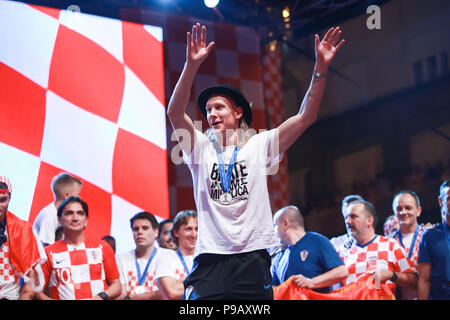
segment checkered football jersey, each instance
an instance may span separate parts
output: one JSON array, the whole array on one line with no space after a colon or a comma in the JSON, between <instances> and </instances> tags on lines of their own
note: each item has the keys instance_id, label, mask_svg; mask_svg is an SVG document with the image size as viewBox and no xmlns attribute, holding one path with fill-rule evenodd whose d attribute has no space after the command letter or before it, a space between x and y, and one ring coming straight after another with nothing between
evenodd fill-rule
<instances>
[{"instance_id":1,"label":"checkered football jersey","mask_svg":"<svg viewBox=\"0 0 450 320\"><path fill-rule=\"evenodd\" d=\"M101 240L93 241L88 240L82 243L78 248L67 244L63 239L45 248L48 259L43 266L46 282L46 286L48 286L51 298L59 300L72 300L89 299L108 288L107 282L119 278L119 274L114 254L110 246L105 242Z\"/></svg>"},{"instance_id":2,"label":"checkered football jersey","mask_svg":"<svg viewBox=\"0 0 450 320\"><path fill-rule=\"evenodd\" d=\"M415 242L413 245L413 247L409 246L408 248L405 248L406 254L409 255L411 249L413 251L410 258L414 265L414 270L417 271L417 269L419 253L420 242L423 234L426 230L425 226L424 225L420 225L419 227L419 231ZM397 232L393 235L393 239L394 239L400 242L398 232Z\"/></svg>"},{"instance_id":3,"label":"checkered football jersey","mask_svg":"<svg viewBox=\"0 0 450 320\"><path fill-rule=\"evenodd\" d=\"M347 285L356 282L361 275L379 270L388 270L400 272L414 272L413 263L408 259L405 251L397 241L393 239L378 235L377 235L375 239L363 247L359 246L356 242L349 248L341 247L338 253L346 266L349 274L347 278L343 281L343 285Z\"/></svg>"},{"instance_id":4,"label":"checkered football jersey","mask_svg":"<svg viewBox=\"0 0 450 320\"><path fill-rule=\"evenodd\" d=\"M117 262L120 274L120 278L122 285L126 285L127 294L130 295L140 293L135 291L139 285L135 257L135 250L131 250L122 254L117 257ZM156 268L156 264L161 252L168 249L158 248L157 247L157 251L152 261L151 262L146 275L145 280L143 285L147 292L151 292L159 290L155 282ZM148 260L138 259L139 264L141 272L144 272Z\"/></svg>"},{"instance_id":5,"label":"checkered football jersey","mask_svg":"<svg viewBox=\"0 0 450 320\"><path fill-rule=\"evenodd\" d=\"M14 270L13 267L10 263L9 256L9 242L5 242L0 249L0 296L9 299L18 299L20 291L19 276ZM7 234L7 230L5 230L5 234Z\"/></svg>"}]
</instances>

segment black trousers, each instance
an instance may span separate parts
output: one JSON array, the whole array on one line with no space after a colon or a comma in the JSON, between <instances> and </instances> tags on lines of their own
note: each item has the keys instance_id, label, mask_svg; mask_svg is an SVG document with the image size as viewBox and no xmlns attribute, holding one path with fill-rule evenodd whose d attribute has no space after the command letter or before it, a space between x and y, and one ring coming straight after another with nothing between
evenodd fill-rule
<instances>
[{"instance_id":1,"label":"black trousers","mask_svg":"<svg viewBox=\"0 0 450 320\"><path fill-rule=\"evenodd\" d=\"M258 250L250 252L224 255L222 254L201 254L195 258L192 272L185 280L184 284L185 288L185 293L183 299L190 300L273 300L273 291L271 285L272 278L270 270L271 260L267 250Z\"/></svg>"}]
</instances>

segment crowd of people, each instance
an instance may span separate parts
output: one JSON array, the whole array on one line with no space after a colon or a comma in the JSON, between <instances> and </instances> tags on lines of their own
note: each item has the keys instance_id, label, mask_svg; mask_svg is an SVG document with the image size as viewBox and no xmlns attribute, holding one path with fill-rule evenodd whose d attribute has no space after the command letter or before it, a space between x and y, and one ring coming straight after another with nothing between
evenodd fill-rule
<instances>
[{"instance_id":1,"label":"crowd of people","mask_svg":"<svg viewBox=\"0 0 450 320\"><path fill-rule=\"evenodd\" d=\"M437 201L441 209L442 224L419 224L417 220L422 211L420 199L413 190L403 190L394 195L392 201L392 215L388 217L384 223L384 235L378 235L375 231L378 218L375 207L358 195L347 195L342 201L341 211L347 228L346 234L329 239L314 232L305 232L303 219L298 208L294 206L285 207L275 214L274 219L281 239L285 246L284 250L275 258L273 268L274 273L273 284L278 285L292 276L299 287L313 289L320 288L322 293L355 283L368 273L379 283L396 283L396 298L406 300L424 299L450 300L450 238L448 232L450 225L450 181L446 180L441 185Z\"/></svg>"},{"instance_id":2,"label":"crowd of people","mask_svg":"<svg viewBox=\"0 0 450 320\"><path fill-rule=\"evenodd\" d=\"M186 35L186 62L168 105L167 114L192 177L196 210L180 211L173 220L159 223L150 212L138 212L129 220L135 244L134 249L116 256L114 251L116 238L86 239L84 232L88 222L89 206L81 197L82 182L65 173L56 176L52 183L55 200L39 213L33 227L7 210L12 194L11 182L5 177L0 177L0 297L4 299L184 299L188 300L223 299L269 300L274 298L274 290L292 276L297 287L328 292L338 286L349 286L368 272L379 283L393 282L399 289L396 297L403 299L450 299L450 241L448 229L450 222L450 184L445 180L439 191L439 202L442 212L442 224L433 227L418 225L417 218L422 211L417 193L406 190L395 194L392 207L399 229L395 231L387 224L388 236L375 234L378 216L373 204L357 195L346 196L342 204L342 213L347 229L347 233L331 240L315 232L306 232L300 210L294 206L282 208L273 215L270 204L267 177L291 145L316 121L326 82L328 67L346 40L340 40L343 31L338 27L329 29L321 40L317 33L314 38L316 59L310 85L297 113L272 130L251 134L249 128L253 115L251 105L239 89L229 84L223 84L204 89L197 98L198 107L210 126L204 133L197 129L186 111L192 86L198 70L213 49L215 42L207 43L205 26L196 23Z\"/></svg>"},{"instance_id":3,"label":"crowd of people","mask_svg":"<svg viewBox=\"0 0 450 320\"><path fill-rule=\"evenodd\" d=\"M421 196L423 205L424 215L430 220L435 223L440 220L434 211L435 203L435 193L433 189L442 182L450 179L450 158L447 162L443 161L434 164L428 163L422 166L414 165L411 169L399 174L387 175L381 172L371 180L363 183L355 183L347 188L335 189L329 194L318 194L308 199L292 198L291 201L297 205L305 215L306 224L328 235L337 235L342 225L337 221L335 227L317 226L321 223L313 217L326 217L333 219L335 211L341 200L348 194L357 194L364 195L364 198L375 205L380 218L387 218L391 213L390 209L392 200L392 195L406 186ZM382 231L380 227L379 232Z\"/></svg>"},{"instance_id":4,"label":"crowd of people","mask_svg":"<svg viewBox=\"0 0 450 320\"><path fill-rule=\"evenodd\" d=\"M82 182L66 173L61 173L53 178L52 187L55 197L55 201L43 208L32 225L16 217L8 209L12 194L12 185L7 177L0 177L0 229L1 237L0 258L0 299L10 300L27 299L50 300L111 299L140 300L181 299L184 293L183 281L192 270L194 251L198 233L197 212L193 210L185 210L178 213L175 218L158 222L154 215L148 212L138 212L129 221L136 248L116 256L116 241L121 241L109 235L96 239L86 239L85 232L89 217L89 205L80 198Z\"/></svg>"},{"instance_id":5,"label":"crowd of people","mask_svg":"<svg viewBox=\"0 0 450 320\"><path fill-rule=\"evenodd\" d=\"M32 226L14 216L7 208L12 195L12 185L6 177L0 177L0 235L1 239L0 294L1 299L52 299L75 300L81 299L180 300L188 293L184 281L194 268L194 253L197 241L198 225L197 211L184 209L173 218L158 222L150 212L138 212L129 220L136 248L116 256L116 239L109 235L97 240L87 240L83 234L89 218L89 205L81 199L81 181L64 172L54 177L52 184L55 200L41 210ZM383 223L383 236L375 233L378 218L375 207L358 195L347 195L342 201L341 212L347 228L347 233L330 239L314 231L306 231L302 214L296 206L287 206L274 213L273 222L280 244L267 250L271 253L271 284L274 289L291 277L297 286L325 293L356 282L368 272L381 283L396 283L396 299L410 300L421 299L450 299L450 239L448 230L450 226L450 180L442 183L437 201L441 210L442 224L419 224L418 219L422 210L419 196L413 190L404 190L394 195L392 201L392 214ZM56 224L45 222L44 216L57 220ZM54 217L48 214L54 206ZM16 250L17 243L24 243Z\"/></svg>"}]
</instances>

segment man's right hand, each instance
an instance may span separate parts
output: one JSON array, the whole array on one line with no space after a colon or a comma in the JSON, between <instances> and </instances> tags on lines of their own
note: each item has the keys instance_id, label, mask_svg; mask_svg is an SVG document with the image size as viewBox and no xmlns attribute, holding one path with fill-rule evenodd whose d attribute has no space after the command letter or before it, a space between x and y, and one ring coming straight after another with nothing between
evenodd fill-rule
<instances>
[{"instance_id":1,"label":"man's right hand","mask_svg":"<svg viewBox=\"0 0 450 320\"><path fill-rule=\"evenodd\" d=\"M199 67L202 62L207 58L213 47L215 43L211 42L206 46L206 27L202 26L198 23L192 26L192 34L188 32L187 35L187 63Z\"/></svg>"}]
</instances>

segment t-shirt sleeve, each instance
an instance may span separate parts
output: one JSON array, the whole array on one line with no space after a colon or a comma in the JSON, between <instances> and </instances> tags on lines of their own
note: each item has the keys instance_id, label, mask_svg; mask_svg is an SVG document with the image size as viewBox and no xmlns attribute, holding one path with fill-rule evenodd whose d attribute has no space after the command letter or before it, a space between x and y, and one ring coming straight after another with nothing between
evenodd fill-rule
<instances>
[{"instance_id":1,"label":"t-shirt sleeve","mask_svg":"<svg viewBox=\"0 0 450 320\"><path fill-rule=\"evenodd\" d=\"M328 271L345 264L344 263L338 253L334 247L328 239L324 237L320 237L320 243L322 247L322 250L320 250L324 269Z\"/></svg>"},{"instance_id":2,"label":"t-shirt sleeve","mask_svg":"<svg viewBox=\"0 0 450 320\"><path fill-rule=\"evenodd\" d=\"M265 174L268 175L278 174L278 163L282 160L283 154L280 154L279 148L278 129L271 129L273 130L265 131L261 132L251 138L252 139L256 139L254 142L257 149L255 153L257 157L256 161L264 166L266 171Z\"/></svg>"},{"instance_id":3,"label":"t-shirt sleeve","mask_svg":"<svg viewBox=\"0 0 450 320\"><path fill-rule=\"evenodd\" d=\"M55 233L58 226L58 221L56 215L56 213L54 217L54 212L46 211L45 211L40 222L40 228L38 234L39 239L44 243L51 244L55 242Z\"/></svg>"},{"instance_id":4,"label":"t-shirt sleeve","mask_svg":"<svg viewBox=\"0 0 450 320\"><path fill-rule=\"evenodd\" d=\"M120 278L120 276L117 265L115 257L113 250L110 245L109 245L105 242L102 239L102 246L103 262L105 273L105 274L107 281L111 281Z\"/></svg>"},{"instance_id":5,"label":"t-shirt sleeve","mask_svg":"<svg viewBox=\"0 0 450 320\"><path fill-rule=\"evenodd\" d=\"M427 230L423 235L420 242L419 247L419 252L418 263L430 263L432 262L431 257L431 255L428 244L428 238L429 238L428 234L429 234Z\"/></svg>"},{"instance_id":6,"label":"t-shirt sleeve","mask_svg":"<svg viewBox=\"0 0 450 320\"><path fill-rule=\"evenodd\" d=\"M127 272L125 269L124 262L125 256L123 255L119 255L121 256L116 256L117 267L119 272L120 277L120 281L122 284L126 284L127 282Z\"/></svg>"},{"instance_id":7,"label":"t-shirt sleeve","mask_svg":"<svg viewBox=\"0 0 450 320\"><path fill-rule=\"evenodd\" d=\"M192 150L190 154L189 155L184 151L186 150L181 149L183 161L185 162L190 169L194 166L192 165L198 164L201 162L201 158L205 144L209 143L209 141L206 135L200 131L196 129L194 131L194 145Z\"/></svg>"},{"instance_id":8,"label":"t-shirt sleeve","mask_svg":"<svg viewBox=\"0 0 450 320\"><path fill-rule=\"evenodd\" d=\"M163 277L167 277L177 278L175 273L175 269L174 267L176 262L174 259L174 255L176 258L176 254L168 251L164 251L166 252L161 252L161 253L158 257L155 266L155 279L158 279Z\"/></svg>"},{"instance_id":9,"label":"t-shirt sleeve","mask_svg":"<svg viewBox=\"0 0 450 320\"><path fill-rule=\"evenodd\" d=\"M47 259L41 266L42 270L44 275L45 283L44 287L47 287L50 277L52 269L52 258L50 252L47 247L46 249L45 247L45 251L47 255Z\"/></svg>"},{"instance_id":10,"label":"t-shirt sleeve","mask_svg":"<svg viewBox=\"0 0 450 320\"><path fill-rule=\"evenodd\" d=\"M277 272L280 260L280 258L282 254L280 253L278 253L272 266L272 286L277 286L281 284L280 281L280 279L278 277L278 272Z\"/></svg>"}]
</instances>

